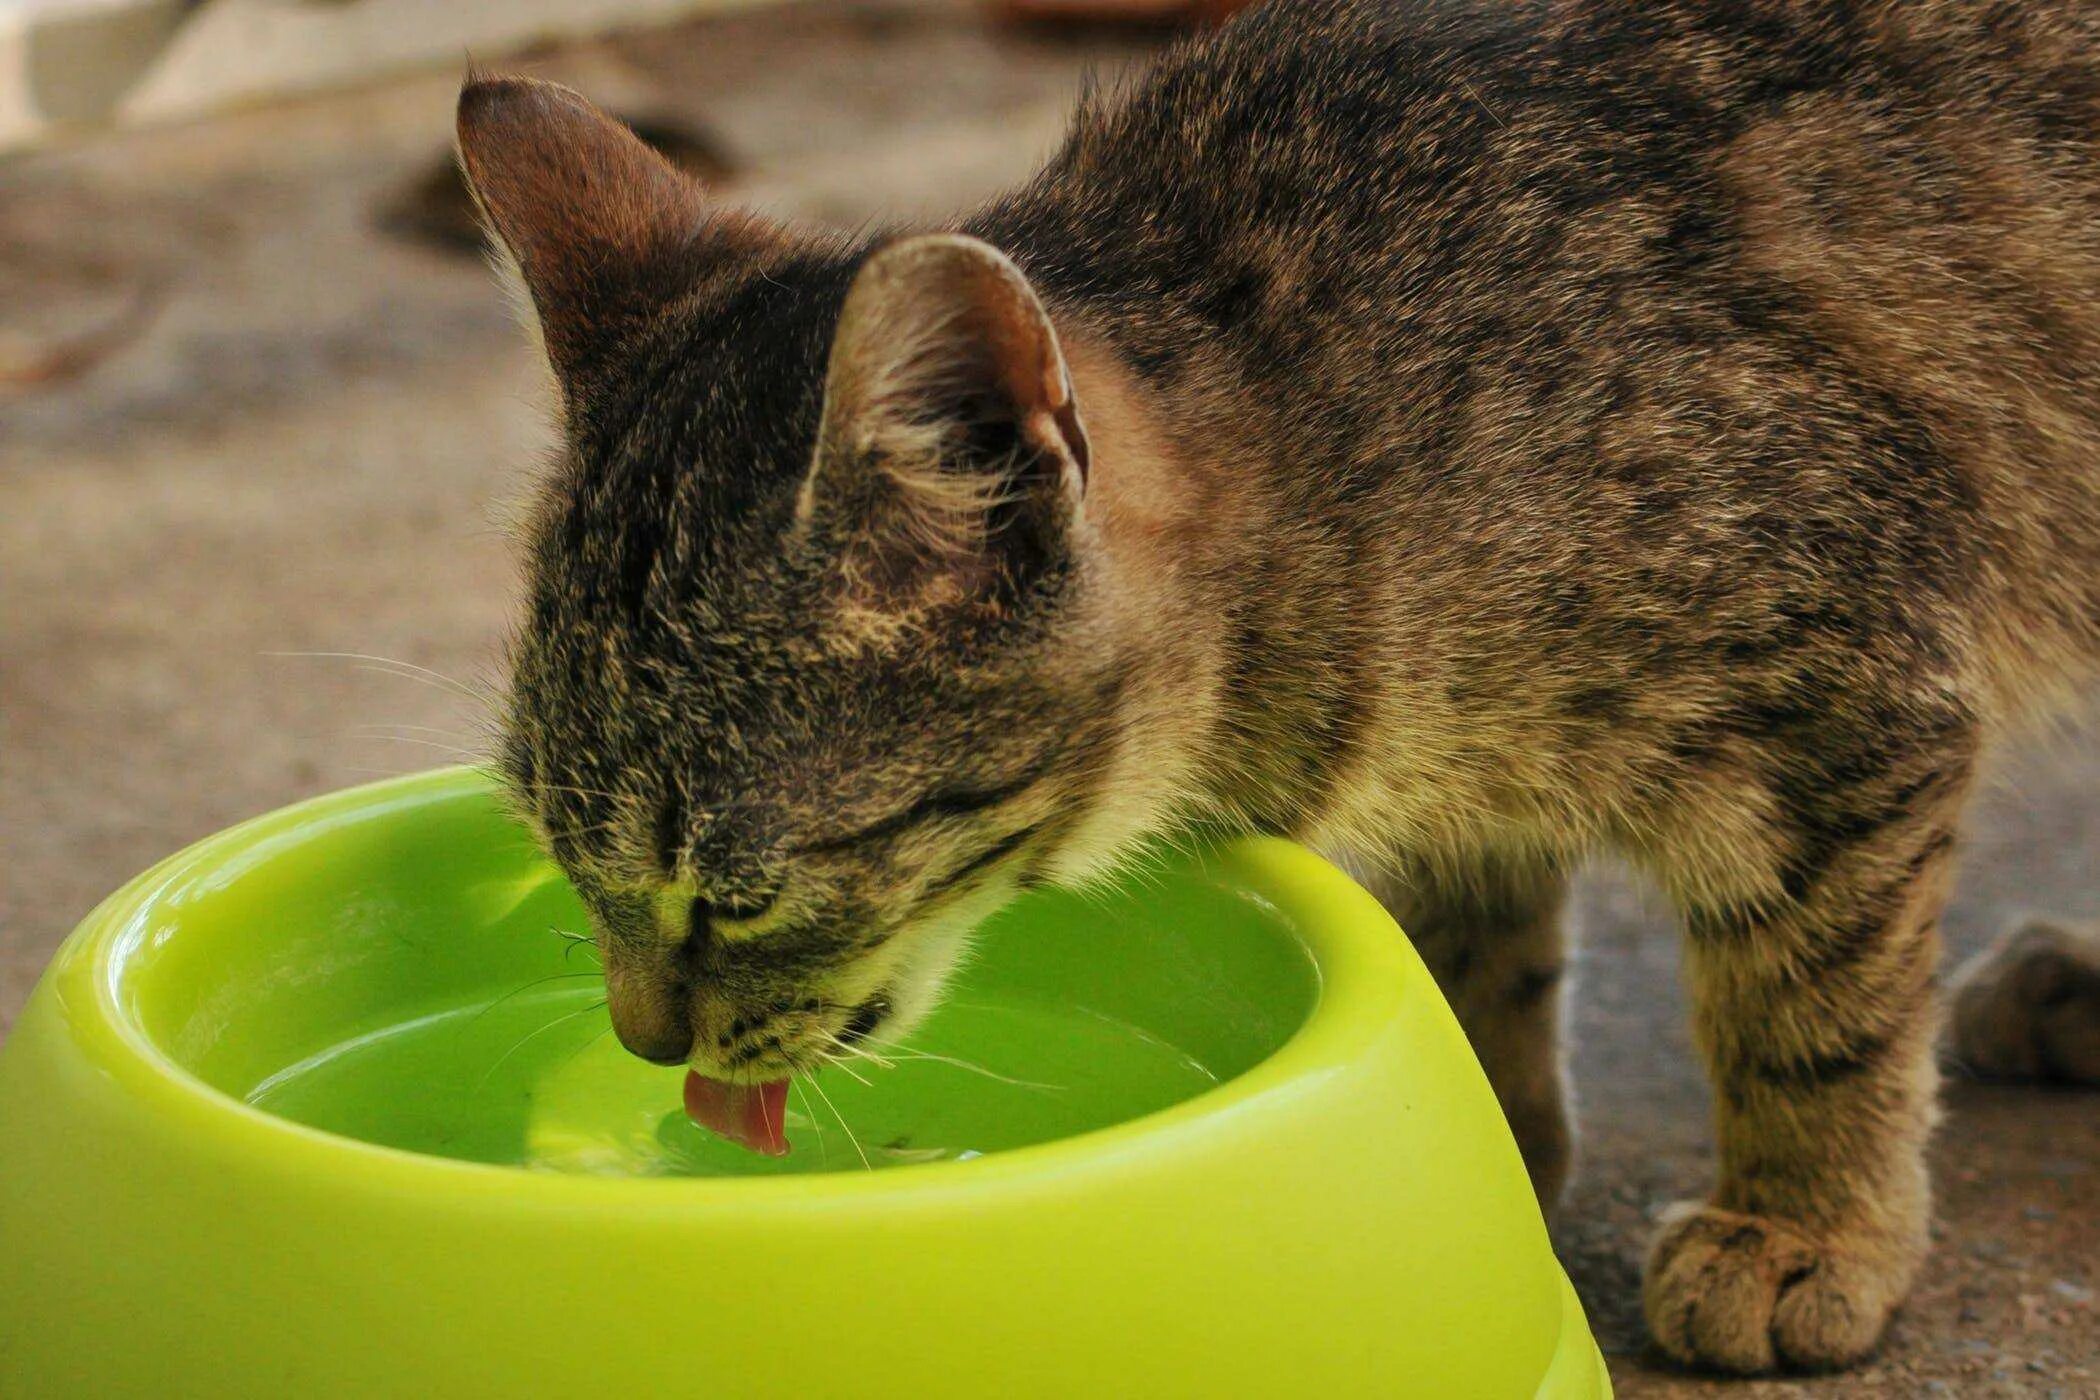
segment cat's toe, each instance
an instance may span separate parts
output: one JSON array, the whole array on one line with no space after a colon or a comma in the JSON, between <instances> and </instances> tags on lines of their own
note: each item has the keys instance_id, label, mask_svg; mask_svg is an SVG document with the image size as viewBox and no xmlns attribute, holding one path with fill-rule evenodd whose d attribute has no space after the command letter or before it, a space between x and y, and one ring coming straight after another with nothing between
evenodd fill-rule
<instances>
[{"instance_id":1,"label":"cat's toe","mask_svg":"<svg viewBox=\"0 0 2100 1400\"><path fill-rule=\"evenodd\" d=\"M1752 1375L1782 1368L1820 1370L1852 1365L1871 1352L1906 1288L1915 1261L1896 1252L1822 1244L1784 1222L1686 1202L1670 1210L1651 1255L1645 1281L1645 1311L1654 1340L1669 1356L1691 1367Z\"/></svg>"},{"instance_id":2,"label":"cat's toe","mask_svg":"<svg viewBox=\"0 0 2100 1400\"><path fill-rule=\"evenodd\" d=\"M2018 928L1963 966L1952 979L1949 1051L1957 1066L1979 1076L2100 1086L2100 929L2037 921Z\"/></svg>"}]
</instances>

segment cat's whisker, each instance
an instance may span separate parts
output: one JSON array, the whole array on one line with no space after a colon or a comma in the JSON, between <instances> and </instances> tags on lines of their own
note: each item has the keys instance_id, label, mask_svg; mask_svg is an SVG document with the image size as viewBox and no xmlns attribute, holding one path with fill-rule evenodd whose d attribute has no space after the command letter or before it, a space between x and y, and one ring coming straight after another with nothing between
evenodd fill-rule
<instances>
[{"instance_id":1,"label":"cat's whisker","mask_svg":"<svg viewBox=\"0 0 2100 1400\"><path fill-rule=\"evenodd\" d=\"M608 1002L601 1000L593 1004L558 1018L530 1032L516 1043L487 1070L477 1082L476 1089L485 1088L488 1083L503 1066L529 1043L551 1031L580 1017L605 1008Z\"/></svg>"},{"instance_id":2,"label":"cat's whisker","mask_svg":"<svg viewBox=\"0 0 2100 1400\"><path fill-rule=\"evenodd\" d=\"M825 1103L849 1139L865 1170L872 1172L872 1165L863 1147L845 1119L822 1086L815 1078L811 1077L807 1081L810 1087Z\"/></svg>"},{"instance_id":3,"label":"cat's whisker","mask_svg":"<svg viewBox=\"0 0 2100 1400\"><path fill-rule=\"evenodd\" d=\"M899 1054L899 1061L927 1061L942 1064L981 1075L989 1079L1016 1087L1062 1093L1068 1086L1021 1079L999 1073L981 1065L954 1057L920 1051L912 1051Z\"/></svg>"},{"instance_id":4,"label":"cat's whisker","mask_svg":"<svg viewBox=\"0 0 2100 1400\"><path fill-rule=\"evenodd\" d=\"M834 1055L843 1055L861 1059L873 1064L878 1068L886 1070L894 1068L893 1064L864 1043L847 1043L834 1033L829 1035L829 1051Z\"/></svg>"},{"instance_id":5,"label":"cat's whisker","mask_svg":"<svg viewBox=\"0 0 2100 1400\"><path fill-rule=\"evenodd\" d=\"M437 751L470 765L476 765L486 762L487 755L454 745L408 735L390 734L367 734L360 737L381 741L413 745Z\"/></svg>"},{"instance_id":6,"label":"cat's whisker","mask_svg":"<svg viewBox=\"0 0 2100 1400\"><path fill-rule=\"evenodd\" d=\"M476 1023L492 1012L524 993L549 982L599 976L603 975L595 971L580 971L549 974L527 982L498 998L482 1008L468 1021L469 1026Z\"/></svg>"},{"instance_id":7,"label":"cat's whisker","mask_svg":"<svg viewBox=\"0 0 2100 1400\"><path fill-rule=\"evenodd\" d=\"M332 651L272 651L262 655L276 658L341 660L358 663L358 668L422 682L444 690L479 705L491 702L495 697L487 688L477 687L419 664L367 653Z\"/></svg>"},{"instance_id":8,"label":"cat's whisker","mask_svg":"<svg viewBox=\"0 0 2100 1400\"><path fill-rule=\"evenodd\" d=\"M347 732L351 737L360 741L377 741L417 743L432 747L444 747L457 754L470 757L476 765L492 766L491 736L465 734L438 726L390 723L386 724L361 724L350 726Z\"/></svg>"},{"instance_id":9,"label":"cat's whisker","mask_svg":"<svg viewBox=\"0 0 2100 1400\"><path fill-rule=\"evenodd\" d=\"M397 722L353 725L353 731L380 737L390 737L387 732L395 730L414 732L459 740L475 740L487 738L486 734L470 734L439 726Z\"/></svg>"},{"instance_id":10,"label":"cat's whisker","mask_svg":"<svg viewBox=\"0 0 2100 1400\"><path fill-rule=\"evenodd\" d=\"M811 1107L800 1078L790 1080L791 1087L801 1104L803 1112L810 1122L812 1131L816 1134L820 1153L820 1161L828 1167L828 1144L816 1115Z\"/></svg>"},{"instance_id":11,"label":"cat's whisker","mask_svg":"<svg viewBox=\"0 0 2100 1400\"><path fill-rule=\"evenodd\" d=\"M557 1071L565 1068L606 1036L613 1029L609 1021L606 1026L576 1048L555 1067Z\"/></svg>"},{"instance_id":12,"label":"cat's whisker","mask_svg":"<svg viewBox=\"0 0 2100 1400\"><path fill-rule=\"evenodd\" d=\"M1004 1014L1019 1014L1017 1007L995 1003L988 1003L960 998L947 998L944 1003L949 1006L968 1010Z\"/></svg>"},{"instance_id":13,"label":"cat's whisker","mask_svg":"<svg viewBox=\"0 0 2100 1400\"><path fill-rule=\"evenodd\" d=\"M882 1070L891 1070L895 1068L895 1062L882 1053L866 1047L857 1045L845 1047L847 1053L855 1058L862 1060Z\"/></svg>"},{"instance_id":14,"label":"cat's whisker","mask_svg":"<svg viewBox=\"0 0 2100 1400\"><path fill-rule=\"evenodd\" d=\"M844 1057L827 1055L823 1057L827 1066L835 1069L853 1079L864 1087L872 1087L869 1080L862 1076L846 1063Z\"/></svg>"},{"instance_id":15,"label":"cat's whisker","mask_svg":"<svg viewBox=\"0 0 2100 1400\"><path fill-rule=\"evenodd\" d=\"M362 765L343 765L333 770L353 776L371 778L397 778L422 775L429 771L427 767L417 768L387 768Z\"/></svg>"}]
</instances>

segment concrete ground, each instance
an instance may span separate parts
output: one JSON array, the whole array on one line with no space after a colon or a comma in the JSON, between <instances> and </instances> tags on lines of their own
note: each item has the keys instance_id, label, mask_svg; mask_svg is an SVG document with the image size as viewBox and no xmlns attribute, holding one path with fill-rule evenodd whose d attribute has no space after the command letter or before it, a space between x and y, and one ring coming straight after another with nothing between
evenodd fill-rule
<instances>
[{"instance_id":1,"label":"concrete ground","mask_svg":"<svg viewBox=\"0 0 2100 1400\"><path fill-rule=\"evenodd\" d=\"M321 790L447 760L479 742L481 706L453 685L402 678L402 662L474 684L491 673L514 581L500 520L546 447L537 370L478 263L383 232L377 215L444 150L455 81L439 75L0 164L0 1030L62 935L98 897L160 855L239 817ZM931 0L760 11L560 50L530 64L629 108L688 121L736 170L734 196L823 221L940 211L999 187L1052 144L1080 69L1123 61L1139 40L1005 35ZM1740 1396L2100 1395L2100 1096L1956 1085L1938 1147L1942 1242L1879 1360L1855 1375L1729 1386ZM1708 1181L1707 1097L1684 1028L1676 946L1662 912L1607 874L1585 887L1572 1040L1584 1135L1584 1166L1558 1239L1626 1397L1705 1395L1720 1384L1673 1374L1643 1348L1635 1293L1641 1242L1658 1207ZM2000 792L1978 816L1948 937L1964 954L2020 908L2100 918L2100 745L2088 739L2010 756Z\"/></svg>"}]
</instances>

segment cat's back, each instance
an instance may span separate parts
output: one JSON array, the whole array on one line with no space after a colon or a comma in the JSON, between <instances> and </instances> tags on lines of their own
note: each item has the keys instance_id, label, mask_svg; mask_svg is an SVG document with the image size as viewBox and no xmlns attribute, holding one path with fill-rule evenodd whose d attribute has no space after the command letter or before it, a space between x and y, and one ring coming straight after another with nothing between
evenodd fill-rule
<instances>
[{"instance_id":1,"label":"cat's back","mask_svg":"<svg viewBox=\"0 0 2100 1400\"><path fill-rule=\"evenodd\" d=\"M1635 538L1729 539L1724 518L1796 521L1729 544L1743 589L1763 570L1827 590L1912 589L1923 599L1989 589L1994 629L2028 649L2011 668L2062 672L2065 654L2100 652L2100 7L2084 0L1730 4L1634 0L1549 4L1272 0L1215 36L1183 46L1125 95L1091 104L1037 182L979 218L1059 302L1103 328L1146 382L1205 426L1235 414L1303 511L1350 511L1346 525L1402 542L1418 565L1440 541L1408 533L1424 517L1467 532L1500 588L1515 586L1539 541L1580 531L1601 561Z\"/></svg>"},{"instance_id":2,"label":"cat's back","mask_svg":"<svg viewBox=\"0 0 2100 1400\"><path fill-rule=\"evenodd\" d=\"M1555 263L1575 221L1605 210L1664 210L1675 221L1646 240L1676 271L1755 215L1747 206L1798 193L1828 227L1874 223L1914 233L2045 206L2089 224L2100 218L2100 7L2085 0L1887 0L1709 4L1702 0L1439 0L1270 0L1215 34L1182 43L1130 87L1086 100L1065 145L1031 186L980 217L1067 293L1115 295L1140 286L1167 299L1231 251L1347 258L1322 265L1335 277L1496 271L1507 280Z\"/></svg>"}]
</instances>

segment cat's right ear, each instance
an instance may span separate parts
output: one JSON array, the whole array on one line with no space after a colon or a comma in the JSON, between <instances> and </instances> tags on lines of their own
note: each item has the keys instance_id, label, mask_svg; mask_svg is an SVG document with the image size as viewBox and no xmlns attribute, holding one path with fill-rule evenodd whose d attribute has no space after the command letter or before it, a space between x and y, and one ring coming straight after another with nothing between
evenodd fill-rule
<instances>
[{"instance_id":1,"label":"cat's right ear","mask_svg":"<svg viewBox=\"0 0 2100 1400\"><path fill-rule=\"evenodd\" d=\"M690 284L696 258L711 247L740 243L749 230L732 216L711 215L702 187L619 123L567 88L530 78L474 76L462 88L456 115L460 168L497 249L516 269L549 360L566 393L589 376L602 355Z\"/></svg>"},{"instance_id":2,"label":"cat's right ear","mask_svg":"<svg viewBox=\"0 0 2100 1400\"><path fill-rule=\"evenodd\" d=\"M939 233L903 238L876 251L858 271L842 308L829 358L815 460L797 501L800 527L824 534L863 603L879 611L904 612L942 601L996 601L1064 562L1082 507L1091 452L1058 333L1026 276L996 247L961 234Z\"/></svg>"}]
</instances>

